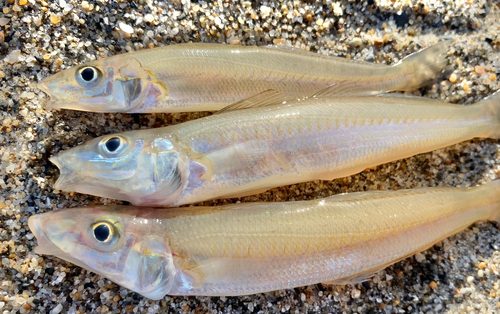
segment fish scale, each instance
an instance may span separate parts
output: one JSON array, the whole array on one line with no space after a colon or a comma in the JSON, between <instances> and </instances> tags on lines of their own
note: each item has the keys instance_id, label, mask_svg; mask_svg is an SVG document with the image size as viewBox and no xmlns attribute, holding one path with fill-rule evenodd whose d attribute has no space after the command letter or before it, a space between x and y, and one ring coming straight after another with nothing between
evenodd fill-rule
<instances>
[{"instance_id":1,"label":"fish scale","mask_svg":"<svg viewBox=\"0 0 500 314\"><path fill-rule=\"evenodd\" d=\"M327 199L325 205L319 205L320 201L301 202L276 205L270 204L253 206L246 211L238 210L223 213L228 219L219 221L229 230L247 224L254 226L253 233L243 235L235 240L240 246L253 245L264 246L263 255L232 257L230 253L240 249L229 250L228 240L221 241L220 236L214 235L213 239L206 237L202 239L180 238L167 236L174 252L178 244L184 255L203 261L197 264L197 269L205 269L215 259L220 259L217 268L220 272L207 275L201 289L194 288L189 293L206 295L235 294L244 294L292 287L339 278L347 277L388 264L419 251L469 225L471 222L498 216L498 194L499 182L475 189L425 189L412 191L352 193L357 199L351 202L349 194L329 204L335 197ZM309 247L303 236L298 236L296 227L299 223L309 234L326 236L324 242L315 237L315 246ZM314 224L304 226L304 220L298 212L305 204L309 204L307 213ZM302 251L287 255L280 252L284 244L298 246ZM270 236L261 232L265 230L274 230L276 220L282 221L281 227ZM182 230L182 218L171 222L173 230ZM251 221L263 215L277 217L272 219ZM226 247L220 252L214 250L219 242ZM199 252L195 249L212 247L212 250ZM365 229L360 229L359 220L366 222ZM202 222L197 228L197 232L204 233ZM234 224L232 214L239 217L238 223ZM353 238L340 236L345 233L354 234ZM230 232L225 238L234 239ZM285 209L293 214L283 215ZM249 219L240 218L247 213ZM204 240L213 244L208 246ZM265 211L266 207L273 210ZM296 236L290 237L290 232Z\"/></svg>"}]
</instances>

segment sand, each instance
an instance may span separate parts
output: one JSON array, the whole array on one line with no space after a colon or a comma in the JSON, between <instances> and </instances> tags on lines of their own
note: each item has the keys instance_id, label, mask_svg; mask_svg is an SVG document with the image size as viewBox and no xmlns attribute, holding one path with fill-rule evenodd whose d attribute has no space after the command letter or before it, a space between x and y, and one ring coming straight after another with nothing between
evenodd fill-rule
<instances>
[{"instance_id":1,"label":"sand","mask_svg":"<svg viewBox=\"0 0 500 314\"><path fill-rule=\"evenodd\" d=\"M495 313L499 311L500 232L496 223L479 223L424 252L395 264L362 284L343 286L319 285L242 297L167 297L160 301L151 301L96 275L51 256L39 256L32 251L37 242L28 229L27 220L31 215L62 208L112 203L116 201L72 193L64 193L52 189L59 170L47 160L50 156L97 136L127 130L172 125L204 116L208 113L139 115L86 113L66 110L52 111L43 109L47 96L36 88L36 83L48 75L84 62L124 52L178 43L203 41L239 45L287 45L324 54L371 62L393 64L405 56L444 38L452 38L454 42L448 53L448 66L432 83L412 94L467 106L500 89L496 75L500 73L498 5L482 1L457 0L449 1L282 1L242 2L134 1L66 1L4 0L0 26L0 77L1 81L0 100L0 211L0 310L4 313L160 313L247 313ZM499 166L497 140L479 139L366 170L358 175L326 182L316 181L274 189L260 195L238 199L210 201L203 204L212 205L242 201L287 201L317 198L344 192L414 188L424 186L473 186L497 179Z\"/></svg>"}]
</instances>

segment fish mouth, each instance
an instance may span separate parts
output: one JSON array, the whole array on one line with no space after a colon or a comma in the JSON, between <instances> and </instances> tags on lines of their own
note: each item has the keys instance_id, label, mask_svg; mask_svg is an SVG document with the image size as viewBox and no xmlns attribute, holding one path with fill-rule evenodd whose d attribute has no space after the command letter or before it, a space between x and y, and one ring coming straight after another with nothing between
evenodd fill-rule
<instances>
[{"instance_id":1,"label":"fish mouth","mask_svg":"<svg viewBox=\"0 0 500 314\"><path fill-rule=\"evenodd\" d=\"M50 238L45 231L43 226L45 221L51 217L44 216L47 214L39 214L31 216L28 220L28 225L31 231L37 239L38 245L34 248L34 252L39 255L51 255L69 262L74 264L80 267L93 271L83 262L73 257L63 250L56 245Z\"/></svg>"},{"instance_id":2,"label":"fish mouth","mask_svg":"<svg viewBox=\"0 0 500 314\"><path fill-rule=\"evenodd\" d=\"M52 255L64 259L70 258L67 254L53 243L48 236L44 230L43 225L46 218L43 214L40 214L31 216L28 220L28 225L31 232L33 233L37 240L38 246L34 248L34 252L39 255Z\"/></svg>"},{"instance_id":3,"label":"fish mouth","mask_svg":"<svg viewBox=\"0 0 500 314\"><path fill-rule=\"evenodd\" d=\"M38 246L34 250L36 254L43 255L57 255L53 253L57 250L62 251L54 245L47 236L44 231L42 225L42 219L43 219L42 215L34 215L29 218L28 223L29 228L36 238L38 242Z\"/></svg>"},{"instance_id":4,"label":"fish mouth","mask_svg":"<svg viewBox=\"0 0 500 314\"><path fill-rule=\"evenodd\" d=\"M59 109L63 108L64 104L61 100L56 97L51 91L51 88L50 88L48 79L46 79L42 81L38 83L37 83L36 87L40 90L44 92L48 97L43 105L45 108L52 109Z\"/></svg>"},{"instance_id":5,"label":"fish mouth","mask_svg":"<svg viewBox=\"0 0 500 314\"><path fill-rule=\"evenodd\" d=\"M60 157L54 156L49 158L49 161L53 163L59 170L60 174L54 186L55 189L63 191L74 191L74 187L75 187L82 181L79 175L68 166L67 167L66 163L61 162Z\"/></svg>"}]
</instances>

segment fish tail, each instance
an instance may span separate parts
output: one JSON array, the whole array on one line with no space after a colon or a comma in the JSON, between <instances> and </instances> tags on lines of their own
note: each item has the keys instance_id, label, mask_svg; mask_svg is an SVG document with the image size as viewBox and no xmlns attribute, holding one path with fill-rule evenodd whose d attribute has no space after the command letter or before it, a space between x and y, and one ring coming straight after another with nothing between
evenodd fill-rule
<instances>
[{"instance_id":1,"label":"fish tail","mask_svg":"<svg viewBox=\"0 0 500 314\"><path fill-rule=\"evenodd\" d=\"M500 224L500 180L496 180L480 186L477 190L479 193L476 198L479 200L483 199L485 202L489 203L488 208L489 212L488 216L489 216L487 220L494 221Z\"/></svg>"},{"instance_id":2,"label":"fish tail","mask_svg":"<svg viewBox=\"0 0 500 314\"><path fill-rule=\"evenodd\" d=\"M500 91L498 91L493 94L485 98L479 102L479 105L485 106L488 113L486 113L492 117L491 122L492 127L491 128L491 134L488 135L488 137L493 138L500 138Z\"/></svg>"},{"instance_id":3,"label":"fish tail","mask_svg":"<svg viewBox=\"0 0 500 314\"><path fill-rule=\"evenodd\" d=\"M424 85L436 77L448 63L447 54L448 49L452 41L450 40L446 40L410 55L405 58L399 63L395 65L395 68L404 73L406 78L402 83L405 84L396 90L409 91L414 90Z\"/></svg>"}]
</instances>

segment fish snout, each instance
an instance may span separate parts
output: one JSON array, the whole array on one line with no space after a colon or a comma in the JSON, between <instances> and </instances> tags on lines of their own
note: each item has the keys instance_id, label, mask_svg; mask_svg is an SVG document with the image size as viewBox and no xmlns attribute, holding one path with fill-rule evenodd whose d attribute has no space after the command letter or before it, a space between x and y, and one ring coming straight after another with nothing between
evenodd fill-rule
<instances>
[{"instance_id":1,"label":"fish snout","mask_svg":"<svg viewBox=\"0 0 500 314\"><path fill-rule=\"evenodd\" d=\"M46 108L50 108L53 109L58 108L56 99L54 99L54 96L52 92L51 93L51 88L49 84L51 79L47 78L41 81L42 82L37 83L36 87L43 92L48 96L46 100L44 105Z\"/></svg>"},{"instance_id":2,"label":"fish snout","mask_svg":"<svg viewBox=\"0 0 500 314\"><path fill-rule=\"evenodd\" d=\"M65 102L57 96L58 92L63 88L57 86L51 77L50 77L43 80L36 85L37 88L45 93L47 97L43 106L48 109L60 109L65 107Z\"/></svg>"},{"instance_id":3,"label":"fish snout","mask_svg":"<svg viewBox=\"0 0 500 314\"><path fill-rule=\"evenodd\" d=\"M43 215L34 215L29 218L28 223L29 228L36 238L39 245L34 249L35 253L40 255L47 254L51 254L54 252L49 248L53 247L53 244L48 237L45 232L43 226L43 222L44 218Z\"/></svg>"},{"instance_id":4,"label":"fish snout","mask_svg":"<svg viewBox=\"0 0 500 314\"><path fill-rule=\"evenodd\" d=\"M53 156L48 159L59 169L60 173L59 177L53 187L58 190L71 191L72 188L77 186L83 179L70 167L69 163L63 161L60 156Z\"/></svg>"}]
</instances>

